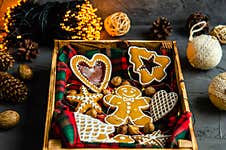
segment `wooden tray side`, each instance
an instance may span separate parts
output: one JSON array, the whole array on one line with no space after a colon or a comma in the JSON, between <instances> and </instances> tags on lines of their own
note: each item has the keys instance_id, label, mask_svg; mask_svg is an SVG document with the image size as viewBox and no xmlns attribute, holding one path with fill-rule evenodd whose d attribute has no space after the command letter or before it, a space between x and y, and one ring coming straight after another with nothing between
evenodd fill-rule
<instances>
[{"instance_id":1,"label":"wooden tray side","mask_svg":"<svg viewBox=\"0 0 226 150\"><path fill-rule=\"evenodd\" d=\"M187 94L185 85L183 76L180 63L178 50L177 48L176 41L173 41L175 56L175 69L177 72L178 77L177 82L178 80L178 86L180 87L179 90L181 90L182 100L182 111L185 112L187 111L190 112L189 104ZM192 118L190 120L189 128L192 144L192 146L193 150L198 150L198 147L197 142L195 136L193 125Z\"/></svg>"},{"instance_id":2,"label":"wooden tray side","mask_svg":"<svg viewBox=\"0 0 226 150\"><path fill-rule=\"evenodd\" d=\"M106 45L111 46L118 42L123 42L120 40L106 40L98 41L68 40L55 40L55 44L53 53L52 58L52 62L50 78L48 103L46 115L45 131L44 135L43 150L69 150L65 148L62 148L61 141L56 139L49 139L49 133L51 126L52 117L54 109L55 103L55 91L56 71L57 55L60 47L75 43L77 44L81 44L81 46L87 46L91 45L95 43L100 45L101 46ZM180 87L179 90L181 96L182 102L181 100L182 110L183 112L187 111L191 112L190 111L187 95L182 72L180 65L180 63L178 51L176 45L176 41L146 41L129 40L125 41L122 41L129 44L130 45L145 46L152 47L152 45L150 44L158 45L162 43L163 45L173 47L175 55L175 60L174 62L177 80L178 87ZM180 141L180 148L174 149L168 148L158 149L161 150L198 150L197 142L195 136L193 127L192 120L190 120L189 129L191 141L189 140L184 140ZM95 148L76 148L74 149L69 149L72 150L90 150ZM145 149L146 150L157 150L154 148L145 148ZM109 149L101 148L96 148L95 149L103 150L107 150ZM120 148L120 150L124 150L128 149L129 150L131 148ZM139 150L144 150L144 149L138 149Z\"/></svg>"},{"instance_id":3,"label":"wooden tray side","mask_svg":"<svg viewBox=\"0 0 226 150\"><path fill-rule=\"evenodd\" d=\"M48 102L47 106L46 119L45 126L44 137L43 146L43 150L48 150L49 138L49 130L50 132L52 118L55 104L55 87L56 75L56 71L57 55L59 46L58 41L55 41L54 44L54 49L52 53L52 62L50 75L49 88Z\"/></svg>"}]
</instances>

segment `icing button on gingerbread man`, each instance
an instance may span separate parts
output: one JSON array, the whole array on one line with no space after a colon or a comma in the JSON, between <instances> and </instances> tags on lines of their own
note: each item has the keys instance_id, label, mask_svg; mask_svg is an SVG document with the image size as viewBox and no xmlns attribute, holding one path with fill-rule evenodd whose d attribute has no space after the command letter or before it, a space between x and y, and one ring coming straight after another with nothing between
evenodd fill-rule
<instances>
[{"instance_id":1,"label":"icing button on gingerbread man","mask_svg":"<svg viewBox=\"0 0 226 150\"><path fill-rule=\"evenodd\" d=\"M126 123L128 120L135 125L142 127L148 122L152 122L153 119L149 116L146 115L141 111L149 108L149 103L151 99L152 98L146 97L142 97L141 91L135 87L134 87L130 85L124 85L119 87L118 87L115 94L110 94L105 96L103 100L107 104L114 108L116 108L114 112L106 117L105 120L106 123L111 124L115 126L119 126Z\"/></svg>"}]
</instances>

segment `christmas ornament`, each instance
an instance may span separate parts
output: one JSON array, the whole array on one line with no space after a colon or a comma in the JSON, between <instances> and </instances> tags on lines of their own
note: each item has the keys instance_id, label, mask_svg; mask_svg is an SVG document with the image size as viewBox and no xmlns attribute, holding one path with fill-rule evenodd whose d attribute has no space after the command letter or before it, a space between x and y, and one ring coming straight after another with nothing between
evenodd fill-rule
<instances>
[{"instance_id":1,"label":"christmas ornament","mask_svg":"<svg viewBox=\"0 0 226 150\"><path fill-rule=\"evenodd\" d=\"M210 32L209 31L209 17L201 12L196 12L192 14L188 17L186 24L186 29L189 34L190 32L190 31L193 25L194 25L199 22L204 21L207 23L205 27L204 26L203 30L199 31L194 34L196 36ZM197 29L201 27L200 25L195 28L193 29Z\"/></svg>"},{"instance_id":2,"label":"christmas ornament","mask_svg":"<svg viewBox=\"0 0 226 150\"><path fill-rule=\"evenodd\" d=\"M226 44L226 25L219 25L215 27L214 28L210 33L210 35L217 37L217 38L221 44Z\"/></svg>"},{"instance_id":3,"label":"christmas ornament","mask_svg":"<svg viewBox=\"0 0 226 150\"><path fill-rule=\"evenodd\" d=\"M0 71L6 71L13 66L13 65L15 61L11 55L6 52L0 51Z\"/></svg>"},{"instance_id":4,"label":"christmas ornament","mask_svg":"<svg viewBox=\"0 0 226 150\"><path fill-rule=\"evenodd\" d=\"M126 34L130 29L130 20L126 13L121 12L117 12L107 17L104 21L104 25L105 29L109 35L114 36L112 37L117 36L122 36Z\"/></svg>"},{"instance_id":5,"label":"christmas ornament","mask_svg":"<svg viewBox=\"0 0 226 150\"><path fill-rule=\"evenodd\" d=\"M167 18L165 17L159 17L152 23L151 34L151 39L156 40L164 40L169 36L170 36L172 32L172 28L171 24Z\"/></svg>"},{"instance_id":6,"label":"christmas ornament","mask_svg":"<svg viewBox=\"0 0 226 150\"><path fill-rule=\"evenodd\" d=\"M15 111L11 110L7 110L0 113L0 128L3 129L7 129L11 128L15 126L19 123L20 119L20 115Z\"/></svg>"},{"instance_id":7,"label":"christmas ornament","mask_svg":"<svg viewBox=\"0 0 226 150\"><path fill-rule=\"evenodd\" d=\"M0 99L10 102L15 103L19 103L24 102L27 98L28 94L28 90L24 83L18 79L17 79L10 74L5 72L0 72Z\"/></svg>"},{"instance_id":8,"label":"christmas ornament","mask_svg":"<svg viewBox=\"0 0 226 150\"><path fill-rule=\"evenodd\" d=\"M32 59L36 58L39 52L38 47L38 43L31 41L33 40L27 39L25 39L20 42L19 43L19 48L18 48L16 53L15 54L16 58L19 60L32 61Z\"/></svg>"},{"instance_id":9,"label":"christmas ornament","mask_svg":"<svg viewBox=\"0 0 226 150\"><path fill-rule=\"evenodd\" d=\"M207 70L212 68L216 66L220 61L222 57L222 49L218 40L212 36L208 35L201 35L193 38L193 34L201 30L206 26L206 22L204 21L203 21L196 24L191 28L189 40L187 48L187 58L189 62L194 68L198 68L203 70ZM195 27L199 26L202 25L201 28L194 30Z\"/></svg>"},{"instance_id":10,"label":"christmas ornament","mask_svg":"<svg viewBox=\"0 0 226 150\"><path fill-rule=\"evenodd\" d=\"M221 110L226 110L226 72L222 73L221 73L217 75L217 76L213 78L209 85L208 91L209 95L209 97L211 101L215 106Z\"/></svg>"},{"instance_id":11,"label":"christmas ornament","mask_svg":"<svg viewBox=\"0 0 226 150\"><path fill-rule=\"evenodd\" d=\"M33 76L33 72L30 66L26 64L20 64L18 68L18 72L19 76L22 80L30 80Z\"/></svg>"}]
</instances>

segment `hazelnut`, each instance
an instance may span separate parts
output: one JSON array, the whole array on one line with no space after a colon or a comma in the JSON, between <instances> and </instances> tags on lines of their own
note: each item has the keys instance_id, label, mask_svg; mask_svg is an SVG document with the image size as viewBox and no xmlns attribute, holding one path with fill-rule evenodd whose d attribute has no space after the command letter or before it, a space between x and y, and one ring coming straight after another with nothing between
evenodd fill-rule
<instances>
[{"instance_id":1,"label":"hazelnut","mask_svg":"<svg viewBox=\"0 0 226 150\"><path fill-rule=\"evenodd\" d=\"M155 129L155 127L153 123L149 122L145 124L144 127L143 131L145 134L149 134L153 132Z\"/></svg>"},{"instance_id":2,"label":"hazelnut","mask_svg":"<svg viewBox=\"0 0 226 150\"><path fill-rule=\"evenodd\" d=\"M120 76L116 76L112 78L111 83L113 85L117 87L117 86L121 85L122 81L122 78Z\"/></svg>"},{"instance_id":3,"label":"hazelnut","mask_svg":"<svg viewBox=\"0 0 226 150\"><path fill-rule=\"evenodd\" d=\"M132 84L128 81L126 80L122 82L122 85L130 85Z\"/></svg>"},{"instance_id":4,"label":"hazelnut","mask_svg":"<svg viewBox=\"0 0 226 150\"><path fill-rule=\"evenodd\" d=\"M151 96L155 94L156 92L155 88L151 86L149 86L145 89L145 93L147 96Z\"/></svg>"},{"instance_id":5,"label":"hazelnut","mask_svg":"<svg viewBox=\"0 0 226 150\"><path fill-rule=\"evenodd\" d=\"M126 124L119 126L117 129L117 133L120 134L127 134L128 126Z\"/></svg>"},{"instance_id":6,"label":"hazelnut","mask_svg":"<svg viewBox=\"0 0 226 150\"><path fill-rule=\"evenodd\" d=\"M70 90L66 93L69 95L70 93L70 95L74 95L78 93L77 92L76 90Z\"/></svg>"},{"instance_id":7,"label":"hazelnut","mask_svg":"<svg viewBox=\"0 0 226 150\"><path fill-rule=\"evenodd\" d=\"M97 111L96 110L92 108L93 109L89 109L86 113L86 115L88 115L94 118L98 117L97 116Z\"/></svg>"},{"instance_id":8,"label":"hazelnut","mask_svg":"<svg viewBox=\"0 0 226 150\"><path fill-rule=\"evenodd\" d=\"M131 136L132 135L140 134L139 127L132 125L128 125L128 132Z\"/></svg>"},{"instance_id":9,"label":"hazelnut","mask_svg":"<svg viewBox=\"0 0 226 150\"><path fill-rule=\"evenodd\" d=\"M107 89L103 89L103 91L102 91L104 95L112 94L111 90Z\"/></svg>"}]
</instances>

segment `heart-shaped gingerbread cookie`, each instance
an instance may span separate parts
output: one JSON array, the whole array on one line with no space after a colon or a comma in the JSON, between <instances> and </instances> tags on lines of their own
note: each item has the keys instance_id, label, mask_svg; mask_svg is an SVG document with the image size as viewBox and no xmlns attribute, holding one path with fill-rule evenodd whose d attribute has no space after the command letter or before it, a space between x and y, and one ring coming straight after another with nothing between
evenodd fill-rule
<instances>
[{"instance_id":1,"label":"heart-shaped gingerbread cookie","mask_svg":"<svg viewBox=\"0 0 226 150\"><path fill-rule=\"evenodd\" d=\"M177 93L173 92L168 93L164 90L160 90L153 96L151 101L150 102L150 109L151 117L152 117L154 122L162 118L163 117L173 109L176 104L178 100L178 96Z\"/></svg>"},{"instance_id":2,"label":"heart-shaped gingerbread cookie","mask_svg":"<svg viewBox=\"0 0 226 150\"><path fill-rule=\"evenodd\" d=\"M75 55L75 56L71 58L70 65L73 72L79 80L80 80L88 87L93 91L96 92L100 92L107 87L108 83L110 79L112 69L111 62L108 57L103 54L98 53L94 55L93 56L91 60L82 55Z\"/></svg>"}]
</instances>

